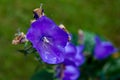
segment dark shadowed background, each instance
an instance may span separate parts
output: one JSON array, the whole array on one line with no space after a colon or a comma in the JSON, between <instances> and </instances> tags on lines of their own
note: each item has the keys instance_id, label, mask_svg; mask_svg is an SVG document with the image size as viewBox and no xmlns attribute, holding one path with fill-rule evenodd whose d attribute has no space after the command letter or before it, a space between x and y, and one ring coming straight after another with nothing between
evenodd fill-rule
<instances>
[{"instance_id":1,"label":"dark shadowed background","mask_svg":"<svg viewBox=\"0 0 120 80\"><path fill-rule=\"evenodd\" d=\"M56 22L58 25L62 23L63 24L64 24L71 33L76 34L78 29L81 29L97 33L97 34L102 35L111 41L118 47L120 47L120 0L0 0L0 80L28 80L33 73L35 68L38 63L31 54L27 57L25 57L17 51L18 49L22 48L21 45L17 46L12 45L11 42L14 37L14 34L18 28L22 29L20 30L26 33L30 25L30 20L34 19L33 18L32 10L38 7L39 7L40 3L43 3L43 7L45 11L45 14Z\"/></svg>"}]
</instances>

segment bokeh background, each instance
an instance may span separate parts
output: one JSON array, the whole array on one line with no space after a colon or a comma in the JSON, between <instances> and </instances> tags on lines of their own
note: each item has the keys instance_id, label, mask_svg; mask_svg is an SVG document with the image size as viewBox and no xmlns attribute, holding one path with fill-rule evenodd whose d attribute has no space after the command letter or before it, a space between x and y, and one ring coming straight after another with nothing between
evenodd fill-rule
<instances>
[{"instance_id":1,"label":"bokeh background","mask_svg":"<svg viewBox=\"0 0 120 80\"><path fill-rule=\"evenodd\" d=\"M14 37L14 33L16 33L17 29L20 28L21 30L22 31L26 33L30 25L30 20L34 19L33 18L33 14L32 13L33 9L38 8L41 2L42 4L43 2L43 7L45 11L45 14L56 22L58 25L62 23L63 24L64 24L71 33L76 34L78 29L81 29L96 33L103 36L111 41L116 45L114 46L120 47L120 0L0 0L0 80L29 80L31 76L35 71L36 65L38 65L38 62L34 59L33 55L28 55L30 56L26 57L22 54L17 51L18 49L22 48L21 45L15 46L11 44L11 42Z\"/></svg>"}]
</instances>

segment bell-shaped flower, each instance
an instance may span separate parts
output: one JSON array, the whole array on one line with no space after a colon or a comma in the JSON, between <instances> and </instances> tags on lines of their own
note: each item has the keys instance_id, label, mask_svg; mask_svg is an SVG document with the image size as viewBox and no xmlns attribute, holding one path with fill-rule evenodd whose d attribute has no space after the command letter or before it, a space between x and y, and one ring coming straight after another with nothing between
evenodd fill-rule
<instances>
[{"instance_id":1,"label":"bell-shaped flower","mask_svg":"<svg viewBox=\"0 0 120 80\"><path fill-rule=\"evenodd\" d=\"M27 35L27 39L33 44L33 46L37 51L44 62L51 64L55 64L63 62L64 60L65 47L68 41L68 36L67 32L66 32L60 28L49 18L45 16L43 16L41 17L35 21L36 22L31 23L31 26L28 31L26 37Z\"/></svg>"},{"instance_id":2,"label":"bell-shaped flower","mask_svg":"<svg viewBox=\"0 0 120 80\"><path fill-rule=\"evenodd\" d=\"M117 50L113 45L111 42L107 41L101 41L99 37L97 36L95 36L95 42L94 53L94 57L97 59L104 59L108 57L112 54L116 52L117 52Z\"/></svg>"}]
</instances>

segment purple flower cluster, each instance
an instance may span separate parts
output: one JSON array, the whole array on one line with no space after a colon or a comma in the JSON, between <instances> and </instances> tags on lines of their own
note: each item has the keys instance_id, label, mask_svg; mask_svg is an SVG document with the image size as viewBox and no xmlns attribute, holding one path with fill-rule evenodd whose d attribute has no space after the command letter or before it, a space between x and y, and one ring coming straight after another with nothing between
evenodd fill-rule
<instances>
[{"instance_id":1,"label":"purple flower cluster","mask_svg":"<svg viewBox=\"0 0 120 80\"><path fill-rule=\"evenodd\" d=\"M32 24L31 22L31 26L28 31L26 35L27 39L31 42L34 48L36 49L43 61L49 64L55 64L62 63L58 65L57 65L56 69L57 75L57 77L61 79L62 80L77 80L80 74L79 68L85 61L85 57L83 55L84 45L80 45L76 46L69 42L69 36L70 34L63 29L57 26L52 20L45 16L40 16L42 17L38 17ZM115 49L112 43L107 41L106 42L102 42L97 35L96 37L95 35L95 39L94 56L95 58L100 60L103 59L107 58L110 55L117 51L116 47ZM81 37L83 38L83 36ZM85 39L81 39L83 40Z\"/></svg>"},{"instance_id":2,"label":"purple flower cluster","mask_svg":"<svg viewBox=\"0 0 120 80\"><path fill-rule=\"evenodd\" d=\"M28 31L26 35L28 40L33 44L33 46L37 51L44 62L51 64L55 64L63 62L64 60L65 47L68 41L68 36L67 32L66 32L57 26L52 20L45 16L43 16L41 17L31 24L31 26Z\"/></svg>"},{"instance_id":3,"label":"purple flower cluster","mask_svg":"<svg viewBox=\"0 0 120 80\"><path fill-rule=\"evenodd\" d=\"M83 64L85 60L85 59L82 53L84 48L84 46L82 45L76 46L78 47L75 46L71 43L67 43L67 44L65 48L65 58L64 62L60 65L59 66L58 68L57 66L57 73L58 75L57 76L63 80L75 80L79 77L80 73L79 70L79 66ZM62 64L62 68L61 66Z\"/></svg>"},{"instance_id":4,"label":"purple flower cluster","mask_svg":"<svg viewBox=\"0 0 120 80\"><path fill-rule=\"evenodd\" d=\"M112 54L116 52L117 52L117 50L113 45L111 42L107 41L102 42L98 36L95 36L95 44L96 42L94 50L94 56L95 58L100 60L103 59L107 58L108 57Z\"/></svg>"},{"instance_id":5,"label":"purple flower cluster","mask_svg":"<svg viewBox=\"0 0 120 80\"><path fill-rule=\"evenodd\" d=\"M72 34L70 34L64 26L65 25L61 25L57 26L54 21L49 18L46 15L45 17L44 11L42 8L42 3L40 7L41 8L35 8L37 9L33 10L34 18L35 19L31 21L30 29L29 27L27 34L25 35L21 32L18 36L18 32L17 34L15 37L15 38L12 43L16 45L17 44L24 43L30 41L32 44L33 48L28 48L31 49L35 48L35 51L37 51L41 58L43 62L50 64L57 64L55 69L56 71L56 77L60 79L61 80L77 80L80 75L80 67L84 67L85 66L81 66L84 62L85 64L85 56L83 55L86 55L88 59L86 59L86 62L89 63L91 62L87 62L91 59L91 56L92 54L86 54L93 52L93 56L92 58L96 58L93 60L100 60L108 58L109 56L118 51L113 45L111 42L107 41L103 41L97 36L95 36L92 32L90 35L88 32L86 36L82 30L78 30L78 41L79 45L77 46L76 46L69 41L72 39ZM87 66L88 69L92 69L91 67L95 68L94 67L94 65L89 64L87 64L91 66ZM28 51L27 51L28 49L24 49L26 50L20 51L26 53L30 51ZM86 66L84 70L84 68L82 68L83 71L86 70ZM91 75L87 77L92 79ZM88 72L84 72L88 74L90 74L89 73L91 70ZM84 49L86 51L86 53L84 53ZM29 52L31 53L34 51L31 51ZM87 48L85 49L83 48ZM90 55L90 59L89 58Z\"/></svg>"},{"instance_id":6,"label":"purple flower cluster","mask_svg":"<svg viewBox=\"0 0 120 80\"><path fill-rule=\"evenodd\" d=\"M84 46L82 45L78 46L74 46L73 44L68 42L68 33L63 30L56 25L52 20L45 16L42 16L42 17L38 19L34 22L32 23L30 28L27 33L27 39L32 43L34 48L37 50L41 57L44 62L51 64L57 64L62 62L62 67L57 68L59 71L59 69L61 70L57 73L62 75L58 76L62 78L62 80L76 80L79 76L80 73L78 67L79 66L84 63L84 57L82 53Z\"/></svg>"}]
</instances>

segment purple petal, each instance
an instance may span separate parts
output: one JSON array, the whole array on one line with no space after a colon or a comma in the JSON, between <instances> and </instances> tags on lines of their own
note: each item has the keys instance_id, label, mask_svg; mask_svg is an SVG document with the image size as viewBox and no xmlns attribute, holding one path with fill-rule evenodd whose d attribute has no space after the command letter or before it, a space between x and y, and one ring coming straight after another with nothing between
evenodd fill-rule
<instances>
[{"instance_id":1,"label":"purple petal","mask_svg":"<svg viewBox=\"0 0 120 80\"><path fill-rule=\"evenodd\" d=\"M41 57L44 62L51 64L55 64L60 63L64 61L64 57L63 53L65 53L64 50L65 49L60 46L52 44L38 44L40 45L36 46L40 48L36 48Z\"/></svg>"},{"instance_id":2,"label":"purple petal","mask_svg":"<svg viewBox=\"0 0 120 80\"><path fill-rule=\"evenodd\" d=\"M69 59L65 59L63 63L64 65L68 66L69 65L76 66L75 62L74 61Z\"/></svg>"},{"instance_id":3,"label":"purple petal","mask_svg":"<svg viewBox=\"0 0 120 80\"><path fill-rule=\"evenodd\" d=\"M85 57L83 55L84 46L82 45L80 45L76 47L77 49L77 53L75 57L75 62L77 66L78 66L82 65L85 61Z\"/></svg>"},{"instance_id":4,"label":"purple petal","mask_svg":"<svg viewBox=\"0 0 120 80\"><path fill-rule=\"evenodd\" d=\"M94 37L96 44L100 44L101 42L99 36L95 36L95 39Z\"/></svg>"},{"instance_id":5,"label":"purple petal","mask_svg":"<svg viewBox=\"0 0 120 80\"><path fill-rule=\"evenodd\" d=\"M80 74L78 68L73 66L66 66L64 72L64 76L63 80L69 79L70 80L77 80L77 78L78 78Z\"/></svg>"},{"instance_id":6,"label":"purple petal","mask_svg":"<svg viewBox=\"0 0 120 80\"><path fill-rule=\"evenodd\" d=\"M72 43L68 42L65 48L65 57L68 58L74 57L76 54L76 48Z\"/></svg>"},{"instance_id":7,"label":"purple petal","mask_svg":"<svg viewBox=\"0 0 120 80\"><path fill-rule=\"evenodd\" d=\"M68 34L64 31L58 27L54 27L54 29L53 29L49 32L48 32L50 35L51 36L55 39L54 40L55 43L64 47L66 46L66 42L68 41Z\"/></svg>"}]
</instances>

